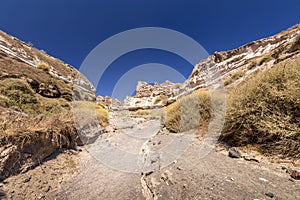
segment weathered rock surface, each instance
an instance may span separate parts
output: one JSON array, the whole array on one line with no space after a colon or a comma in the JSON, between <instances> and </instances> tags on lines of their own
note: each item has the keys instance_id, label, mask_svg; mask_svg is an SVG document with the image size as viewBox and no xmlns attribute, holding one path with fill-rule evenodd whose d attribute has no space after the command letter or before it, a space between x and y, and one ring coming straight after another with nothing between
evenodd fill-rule
<instances>
[{"instance_id":1,"label":"weathered rock surface","mask_svg":"<svg viewBox=\"0 0 300 200\"><path fill-rule=\"evenodd\" d=\"M177 83L173 83L169 81L167 81L161 84L155 83L152 85L142 81L139 81L136 90L136 96L132 97L128 97L126 98L124 103L126 108L130 110L135 110L140 109L160 107L164 106L168 103L168 99L179 94L181 84Z\"/></svg>"},{"instance_id":2,"label":"weathered rock surface","mask_svg":"<svg viewBox=\"0 0 300 200\"><path fill-rule=\"evenodd\" d=\"M44 51L40 51L14 37L7 34L0 30L0 67L1 65L0 75L1 79L8 78L22 78L27 80L35 91L43 96L51 98L59 98L65 91L67 89L72 91L74 85L77 86L73 89L78 91L79 95L74 94L74 98L88 100L95 100L95 88L88 80L73 67L51 56L47 55ZM60 89L65 90L60 92ZM72 93L70 95L72 98Z\"/></svg>"},{"instance_id":3,"label":"weathered rock surface","mask_svg":"<svg viewBox=\"0 0 300 200\"><path fill-rule=\"evenodd\" d=\"M74 99L81 100L95 100L95 89L91 83L73 67L53 57L48 55L44 52L36 49L12 36L0 31L0 124L1 128L0 137L0 181L19 172L23 172L37 165L53 153L62 148L71 148L80 143L73 125L70 101Z\"/></svg>"},{"instance_id":4,"label":"weathered rock surface","mask_svg":"<svg viewBox=\"0 0 300 200\"><path fill-rule=\"evenodd\" d=\"M249 78L255 74L270 69L274 64L290 58L300 53L300 25L297 25L289 29L273 36L252 42L236 49L225 52L217 52L205 59L199 62L194 68L189 78L183 84L176 84L168 82L158 85L153 86L143 82L138 83L135 97L128 97L125 101L125 105L132 109L145 107L143 106L151 107L165 104L157 104L158 102L155 97L160 96L164 96L167 103L171 103L180 97L190 93L199 88L205 88L211 86L214 88L222 87L223 84L219 82L219 79L223 81L225 87L232 87Z\"/></svg>"}]
</instances>

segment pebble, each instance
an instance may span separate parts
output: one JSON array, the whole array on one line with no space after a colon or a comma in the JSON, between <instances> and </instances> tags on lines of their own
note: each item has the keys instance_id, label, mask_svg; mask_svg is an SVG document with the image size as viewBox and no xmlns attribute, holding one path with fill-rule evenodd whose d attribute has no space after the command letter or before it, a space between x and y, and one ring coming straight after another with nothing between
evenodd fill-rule
<instances>
[{"instance_id":1,"label":"pebble","mask_svg":"<svg viewBox=\"0 0 300 200\"><path fill-rule=\"evenodd\" d=\"M259 178L259 180L264 182L268 182L268 180L264 178Z\"/></svg>"},{"instance_id":2,"label":"pebble","mask_svg":"<svg viewBox=\"0 0 300 200\"><path fill-rule=\"evenodd\" d=\"M265 195L271 198L275 197L274 196L274 194L270 192L266 193L265 194Z\"/></svg>"},{"instance_id":3,"label":"pebble","mask_svg":"<svg viewBox=\"0 0 300 200\"><path fill-rule=\"evenodd\" d=\"M24 183L26 183L30 181L31 179L31 177L28 177L24 179L23 182Z\"/></svg>"},{"instance_id":4,"label":"pebble","mask_svg":"<svg viewBox=\"0 0 300 200\"><path fill-rule=\"evenodd\" d=\"M229 157L234 158L241 158L242 156L242 154L238 148L234 147L233 147L229 149L229 155L228 153Z\"/></svg>"}]
</instances>

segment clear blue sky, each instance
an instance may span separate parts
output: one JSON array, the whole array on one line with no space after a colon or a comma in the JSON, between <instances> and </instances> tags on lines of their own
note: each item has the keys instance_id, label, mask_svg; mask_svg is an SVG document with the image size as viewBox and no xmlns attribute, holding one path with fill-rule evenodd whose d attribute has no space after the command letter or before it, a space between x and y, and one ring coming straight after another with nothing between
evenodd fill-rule
<instances>
[{"instance_id":1,"label":"clear blue sky","mask_svg":"<svg viewBox=\"0 0 300 200\"><path fill-rule=\"evenodd\" d=\"M91 50L102 41L119 32L134 28L151 26L169 28L179 31L195 39L211 54L216 51L221 51L233 49L251 41L275 34L300 22L300 0L294 0L276 1L272 0L253 0L249 1L235 0L207 0L203 1L199 0L172 1L154 0L149 1L135 0L74 0L70 1L56 0L41 1L35 0L2 0L0 4L0 28L26 42L31 42L36 47L78 68ZM107 71L107 75L100 83L98 94L109 95L115 83L121 75L135 65L152 62L156 62L168 65L180 70L187 78L193 68L185 61L165 52L145 50L131 53L117 60Z\"/></svg>"}]
</instances>

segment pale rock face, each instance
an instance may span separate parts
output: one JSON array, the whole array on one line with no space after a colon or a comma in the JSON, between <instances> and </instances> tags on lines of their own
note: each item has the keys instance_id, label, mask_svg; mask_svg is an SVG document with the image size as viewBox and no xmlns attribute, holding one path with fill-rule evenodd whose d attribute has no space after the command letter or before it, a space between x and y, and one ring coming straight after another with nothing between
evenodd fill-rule
<instances>
[{"instance_id":1,"label":"pale rock face","mask_svg":"<svg viewBox=\"0 0 300 200\"><path fill-rule=\"evenodd\" d=\"M0 31L0 52L4 57L8 57L21 62L25 63L30 66L37 68L39 64L44 63L49 67L49 73L52 77L56 79L61 80L68 84L75 84L76 87L83 92L91 95L88 96L94 96L96 90L92 84L81 74L77 70L71 66L51 56L47 55L44 51L40 51L34 48L30 45L22 41L21 41L14 37L9 35L2 31Z\"/></svg>"},{"instance_id":2,"label":"pale rock face","mask_svg":"<svg viewBox=\"0 0 300 200\"><path fill-rule=\"evenodd\" d=\"M175 96L178 92L181 86L181 84L177 83L173 83L169 81L167 81L161 84L156 83L153 85L147 83L142 81L139 81L137 85L136 92L136 96L132 97L127 97L125 100L125 106L126 108L134 110L139 109L146 109L154 107L161 107L167 104L168 99L171 97Z\"/></svg>"},{"instance_id":3,"label":"pale rock face","mask_svg":"<svg viewBox=\"0 0 300 200\"><path fill-rule=\"evenodd\" d=\"M103 96L98 96L96 99L97 104L102 106L103 107L108 110L111 109L121 109L123 107L124 103L118 100L119 99L112 98L108 96L102 97Z\"/></svg>"},{"instance_id":4,"label":"pale rock face","mask_svg":"<svg viewBox=\"0 0 300 200\"><path fill-rule=\"evenodd\" d=\"M205 59L199 62L194 68L189 78L183 84L175 84L168 81L162 84L151 85L145 82L139 82L136 91L136 96L132 97L127 97L125 101L125 106L130 109L159 107L173 102L180 97L190 93L199 88L204 88L209 86L222 87L222 84L215 84L218 78L224 81L223 82L226 89L235 86L244 80L251 77L256 73L270 69L274 64L297 55L300 53L300 25L297 25L289 29L273 36L249 43L236 49L225 52L217 52ZM168 99L163 102L157 100L157 99L163 97ZM239 73L243 75L236 78L235 74ZM230 79L232 81L226 81Z\"/></svg>"}]
</instances>

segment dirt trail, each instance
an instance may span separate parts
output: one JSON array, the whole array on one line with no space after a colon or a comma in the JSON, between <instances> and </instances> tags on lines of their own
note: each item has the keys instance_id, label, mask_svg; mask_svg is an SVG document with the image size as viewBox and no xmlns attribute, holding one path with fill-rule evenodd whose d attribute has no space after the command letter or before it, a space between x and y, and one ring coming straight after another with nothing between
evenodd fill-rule
<instances>
[{"instance_id":1,"label":"dirt trail","mask_svg":"<svg viewBox=\"0 0 300 200\"><path fill-rule=\"evenodd\" d=\"M203 159L199 159L199 154L201 143L201 139L190 140L193 135L185 134L173 134L162 128L158 119L151 117L129 117L124 113L112 113L110 131L77 155L70 155L75 161L74 163L80 162L77 170L73 170L71 174L65 172L67 166L58 168L57 164L55 173L62 177L49 177L53 180L64 177L64 181L60 181L59 185L55 185L55 190L51 190L40 197L33 188L38 187L39 183L34 183L36 173L41 180L45 177L45 173L37 173L40 167L23 174L10 178L4 188L12 190L15 182L21 185L24 178L19 181L12 182L32 173L32 179L22 186L24 195L16 195L18 189L13 193L9 193L13 199L35 199L76 199L80 200L109 199L144 199L148 200L169 199L249 199L271 199L300 199L300 181L291 180L288 174L283 171L280 164L272 164L259 157L260 162L247 161L243 159L233 159L228 157L227 152L223 147L218 146ZM45 168L50 164L45 163Z\"/></svg>"},{"instance_id":2,"label":"dirt trail","mask_svg":"<svg viewBox=\"0 0 300 200\"><path fill-rule=\"evenodd\" d=\"M161 165L168 163L159 150L169 145L171 141L180 136L170 133L158 126L155 119L132 118L128 121L128 116L123 118L114 116L113 125L113 131L99 139L96 143L101 144L105 141L111 146L116 146L126 153L118 158L116 163L114 152L113 148L108 148L112 162L104 163L98 160L97 154L89 153L82 153L82 160L80 172L71 182L64 186L62 191L56 195L57 199L150 199L264 199L270 199L273 194L273 199L299 199L300 195L300 182L289 180L289 175L282 171L277 164L272 170L269 164L264 163L250 162L243 159L233 159L228 157L225 151L213 150L203 159L199 159L199 148L202 142L196 139L179 158L172 160L172 163L165 167ZM119 169L132 170L128 166L133 164L130 156L126 157L128 152L134 155L140 154L136 162L142 161L142 168L137 169L136 173L123 172ZM114 170L106 164L113 166ZM139 137L137 137L137 132L140 132ZM121 159L123 155L127 159ZM99 159L107 159L107 157L103 157ZM142 138L147 135L148 139ZM87 149L92 151L92 147ZM184 142L184 138L180 141ZM180 150L180 145L177 144Z\"/></svg>"}]
</instances>

